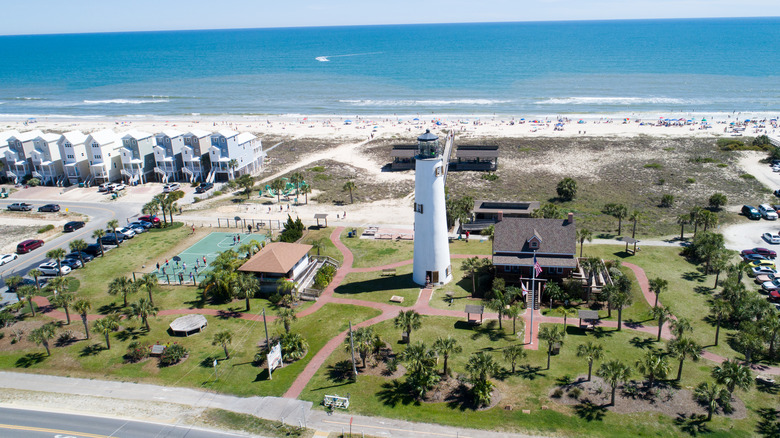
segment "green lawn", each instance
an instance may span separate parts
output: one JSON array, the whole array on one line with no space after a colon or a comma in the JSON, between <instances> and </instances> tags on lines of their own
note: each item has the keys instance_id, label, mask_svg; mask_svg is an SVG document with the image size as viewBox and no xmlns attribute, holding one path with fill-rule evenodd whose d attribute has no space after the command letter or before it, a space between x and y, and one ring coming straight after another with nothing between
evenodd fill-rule
<instances>
[{"instance_id":1,"label":"green lawn","mask_svg":"<svg viewBox=\"0 0 780 438\"><path fill-rule=\"evenodd\" d=\"M79 340L67 346L59 347L52 341L52 357L46 357L43 347L31 345L20 349L0 348L0 368L20 370L25 369L35 372L76 377L117 379L175 386L198 387L244 396L259 395L281 396L314 355L328 340L347 328L349 320L354 324L378 315L378 311L364 307L328 304L316 313L300 319L292 325L292 330L303 334L309 344L309 352L303 359L274 371L273 380L268 381L266 368L253 365L253 359L265 337L262 321L248 321L235 318L207 317L209 325L203 332L187 337L172 337L167 332L169 324L178 316L158 316L150 319L151 330L148 334L137 319L124 322L122 330L111 334L111 350L105 350L105 339L101 334L93 333L90 340ZM132 364L125 363L123 357L129 344L134 340L151 343L180 343L189 350L189 358L174 366L160 369L155 358ZM215 333L229 329L233 334L231 358L225 361L222 346L213 346L211 342ZM68 327L61 328L59 332L72 331L79 339L83 338L83 326L78 318ZM272 324L268 326L271 337L283 330L281 326ZM213 360L218 359L218 380L214 380ZM11 343L7 336L0 343L3 347Z\"/></svg>"},{"instance_id":2,"label":"green lawn","mask_svg":"<svg viewBox=\"0 0 780 438\"><path fill-rule=\"evenodd\" d=\"M330 236L333 230L332 228L323 228L319 229L316 227L310 227L305 233L300 243L308 244L312 244L319 241L322 246L320 250L320 255L324 256L328 256L335 259L340 263L343 263L343 255L336 247L330 239ZM311 253L316 254L317 252L315 248Z\"/></svg>"},{"instance_id":3,"label":"green lawn","mask_svg":"<svg viewBox=\"0 0 780 438\"><path fill-rule=\"evenodd\" d=\"M434 293L429 303L431 307L440 309L455 310L465 310L465 305L470 304L484 304L482 300L478 298L472 298L472 280L470 275L461 268L462 264L466 259L451 259L451 264L453 272L453 280L445 285L434 288ZM483 275L480 284L476 287L484 289L489 286L489 280L488 276ZM448 294L452 294L452 302L451 304Z\"/></svg>"},{"instance_id":4,"label":"green lawn","mask_svg":"<svg viewBox=\"0 0 780 438\"><path fill-rule=\"evenodd\" d=\"M420 286L412 282L412 264L397 268L396 275L383 275L381 271L351 273L346 276L344 280L334 291L334 296L345 298L392 304L405 307L414 305L419 296ZM391 303L390 298L395 295L404 297L403 303Z\"/></svg>"},{"instance_id":5,"label":"green lawn","mask_svg":"<svg viewBox=\"0 0 780 438\"><path fill-rule=\"evenodd\" d=\"M655 413L617 414L599 409L594 418L584 411L579 413L571 407L558 404L546 395L564 377L574 378L587 373L587 363L576 355L576 345L590 341L604 344L606 359L618 358L631 365L651 346L665 347L653 342L652 336L630 331L603 330L586 333L570 326L561 353L553 357L550 371L546 369L546 350L531 351L516 375L512 375L507 367L495 380L502 400L492 409L477 411L458 402L419 403L397 388L403 377L396 382L388 377L361 374L355 384L340 379L335 364L349 359L345 350L337 350L326 362L302 393L301 398L319 405L326 394L351 394L350 412L424 422L433 422L455 426L493 430L550 434L558 436L599 436L622 437L649 436L677 436L683 434L672 418ZM507 324L502 335L493 321L477 329L467 328L460 319L424 316L422 329L412 332L413 343L421 340L430 345L437 336L452 335L464 349L462 353L450 358L449 364L454 373L463 373L469 355L477 351L487 351L506 368L500 352L513 341ZM707 436L753 436L758 415L751 411L746 420L734 420L716 416L708 426L712 430ZM712 363L704 361L697 364L685 363L681 385L688 388L707 378ZM752 390L749 394L738 394L752 410L776 406L779 397ZM379 334L398 353L406 346L399 343L400 331L393 326L391 320L374 325ZM631 377L640 380L641 376L635 371ZM522 409L530 409L531 415L523 414ZM678 362L672 361L674 373ZM542 410L543 405L551 408Z\"/></svg>"},{"instance_id":6,"label":"green lawn","mask_svg":"<svg viewBox=\"0 0 780 438\"><path fill-rule=\"evenodd\" d=\"M353 266L357 268L380 266L401 261L413 259L413 241L407 241L378 240L370 239L362 239L358 237L351 238L347 237L348 230L344 229L340 237L341 242L351 251L354 257ZM358 236L362 234L363 228L357 228Z\"/></svg>"}]
</instances>

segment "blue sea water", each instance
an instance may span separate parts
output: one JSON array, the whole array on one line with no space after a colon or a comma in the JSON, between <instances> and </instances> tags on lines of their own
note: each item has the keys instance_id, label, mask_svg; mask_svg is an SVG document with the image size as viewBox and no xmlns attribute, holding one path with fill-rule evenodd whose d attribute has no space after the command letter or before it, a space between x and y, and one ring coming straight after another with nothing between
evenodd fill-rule
<instances>
[{"instance_id":1,"label":"blue sea water","mask_svg":"<svg viewBox=\"0 0 780 438\"><path fill-rule=\"evenodd\" d=\"M692 112L703 114L741 112L776 114L780 111L780 18L742 18L734 19L659 20L411 25L50 35L0 37L0 114L18 116L60 115L69 117L306 114L312 115L441 114L510 114L514 115L663 113Z\"/></svg>"}]
</instances>

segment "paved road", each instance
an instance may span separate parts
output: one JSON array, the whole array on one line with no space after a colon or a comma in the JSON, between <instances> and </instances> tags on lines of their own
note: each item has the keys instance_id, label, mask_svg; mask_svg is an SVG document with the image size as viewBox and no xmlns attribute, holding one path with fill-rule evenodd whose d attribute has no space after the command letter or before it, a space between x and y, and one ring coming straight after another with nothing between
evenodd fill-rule
<instances>
[{"instance_id":1,"label":"paved road","mask_svg":"<svg viewBox=\"0 0 780 438\"><path fill-rule=\"evenodd\" d=\"M128 203L118 202L114 203L94 202L64 202L60 204L62 210L67 208L71 211L85 214L90 217L85 227L71 233L65 233L48 242L42 247L27 254L21 255L14 261L0 267L0 286L4 286L3 280L12 275L19 275L23 276L31 269L48 260L45 255L51 249L62 248L70 252L68 245L70 241L77 239L83 239L89 243L93 243L92 232L98 228L104 228L109 220L116 218L122 224L126 223L127 219L139 213L142 205L135 203ZM29 199L24 201L33 204L35 209L40 206L49 203L58 203L57 199Z\"/></svg>"},{"instance_id":2,"label":"paved road","mask_svg":"<svg viewBox=\"0 0 780 438\"><path fill-rule=\"evenodd\" d=\"M5 408L0 408L0 436L7 438L36 438L40 437L53 438L106 438L110 437L133 438L146 438L150 437L167 438L232 438L240 436L248 436L176 425L109 418Z\"/></svg>"}]
</instances>

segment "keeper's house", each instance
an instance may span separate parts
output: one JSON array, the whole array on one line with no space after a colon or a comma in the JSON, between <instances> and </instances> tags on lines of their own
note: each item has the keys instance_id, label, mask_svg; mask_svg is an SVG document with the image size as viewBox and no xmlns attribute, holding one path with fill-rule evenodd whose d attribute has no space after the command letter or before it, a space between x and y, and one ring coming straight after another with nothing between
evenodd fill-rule
<instances>
[{"instance_id":1,"label":"keeper's house","mask_svg":"<svg viewBox=\"0 0 780 438\"><path fill-rule=\"evenodd\" d=\"M312 262L308 253L312 249L312 245L281 242L274 242L268 244L239 268L238 271L252 273L260 277L261 285L268 285L282 279L299 282Z\"/></svg>"}]
</instances>

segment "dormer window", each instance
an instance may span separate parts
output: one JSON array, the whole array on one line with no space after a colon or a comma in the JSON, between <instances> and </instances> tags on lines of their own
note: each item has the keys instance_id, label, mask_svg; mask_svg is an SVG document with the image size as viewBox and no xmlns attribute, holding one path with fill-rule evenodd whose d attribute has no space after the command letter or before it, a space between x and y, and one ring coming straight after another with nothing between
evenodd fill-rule
<instances>
[{"instance_id":1,"label":"dormer window","mask_svg":"<svg viewBox=\"0 0 780 438\"><path fill-rule=\"evenodd\" d=\"M528 247L533 250L536 250L540 248L542 240L538 233L535 229L532 237L530 237L527 241Z\"/></svg>"},{"instance_id":2,"label":"dormer window","mask_svg":"<svg viewBox=\"0 0 780 438\"><path fill-rule=\"evenodd\" d=\"M529 247L532 249L538 249L539 247L539 243L537 240L533 240L529 242Z\"/></svg>"}]
</instances>

